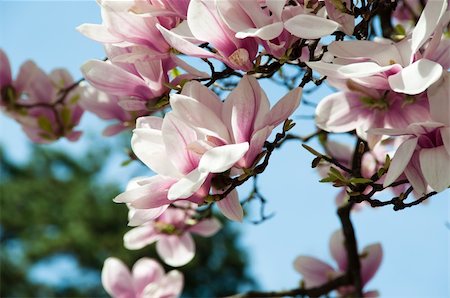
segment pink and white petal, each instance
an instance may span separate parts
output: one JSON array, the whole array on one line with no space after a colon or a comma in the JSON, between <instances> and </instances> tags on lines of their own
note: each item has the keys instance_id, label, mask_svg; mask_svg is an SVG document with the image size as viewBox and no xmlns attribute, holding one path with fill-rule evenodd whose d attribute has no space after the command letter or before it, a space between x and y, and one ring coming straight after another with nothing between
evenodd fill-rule
<instances>
[{"instance_id":1,"label":"pink and white petal","mask_svg":"<svg viewBox=\"0 0 450 298\"><path fill-rule=\"evenodd\" d=\"M380 265L382 260L383 254L381 244L377 243L378 244L373 244L368 246L363 249L362 254L364 257L360 258L361 266L361 274L362 284L364 285L374 276Z\"/></svg>"},{"instance_id":2,"label":"pink and white petal","mask_svg":"<svg viewBox=\"0 0 450 298\"><path fill-rule=\"evenodd\" d=\"M125 233L123 238L124 242L124 247L130 250L136 250L140 249L157 241L162 237L160 233L153 227L153 224L147 224L136 227Z\"/></svg>"},{"instance_id":3,"label":"pink and white petal","mask_svg":"<svg viewBox=\"0 0 450 298\"><path fill-rule=\"evenodd\" d=\"M426 194L428 185L424 178L421 170L420 167L419 152L416 152L412 157L410 162L406 168L405 169L405 173L406 177L413 188L415 193L419 194L421 196Z\"/></svg>"},{"instance_id":4,"label":"pink and white petal","mask_svg":"<svg viewBox=\"0 0 450 298\"><path fill-rule=\"evenodd\" d=\"M358 127L359 120L359 113L356 113L354 107L352 107L352 102L359 101L358 99L362 94L350 92L338 92L327 96L320 101L316 109L316 125L322 129L331 132L338 132L336 133L351 131Z\"/></svg>"},{"instance_id":5,"label":"pink and white petal","mask_svg":"<svg viewBox=\"0 0 450 298\"><path fill-rule=\"evenodd\" d=\"M450 155L450 127L443 127L439 129L442 138L443 144L447 151L448 155Z\"/></svg>"},{"instance_id":6,"label":"pink and white petal","mask_svg":"<svg viewBox=\"0 0 450 298\"><path fill-rule=\"evenodd\" d=\"M102 131L102 135L107 137L115 135L129 128L130 127L128 127L122 123L118 123L118 124L111 125L107 127Z\"/></svg>"},{"instance_id":7,"label":"pink and white petal","mask_svg":"<svg viewBox=\"0 0 450 298\"><path fill-rule=\"evenodd\" d=\"M179 51L189 56L195 57L206 58L216 58L219 57L215 54L201 48L192 42L188 36L184 36L177 34L175 30L168 30L159 24L156 24L156 26L161 33L168 44Z\"/></svg>"},{"instance_id":8,"label":"pink and white petal","mask_svg":"<svg viewBox=\"0 0 450 298\"><path fill-rule=\"evenodd\" d=\"M303 88L299 87L294 89L280 99L270 111L267 115L265 121L265 125L271 126L275 127L284 121L291 116L294 111L298 108L302 94L302 89Z\"/></svg>"},{"instance_id":9,"label":"pink and white petal","mask_svg":"<svg viewBox=\"0 0 450 298\"><path fill-rule=\"evenodd\" d=\"M131 274L129 270L122 261L116 258L110 257L105 260L102 270L101 276L102 284L104 288L108 294L115 298L135 298L135 293Z\"/></svg>"},{"instance_id":10,"label":"pink and white petal","mask_svg":"<svg viewBox=\"0 0 450 298\"><path fill-rule=\"evenodd\" d=\"M208 172L202 172L197 168L196 168L190 172L171 186L167 194L168 200L184 199L188 198L194 194L201 186L206 180L209 174Z\"/></svg>"},{"instance_id":11,"label":"pink and white petal","mask_svg":"<svg viewBox=\"0 0 450 298\"><path fill-rule=\"evenodd\" d=\"M298 272L302 274L305 284L306 288L309 288L319 286L329 281L329 280L336 271L329 265L318 259L313 257L304 256L300 256L295 259L294 263L294 267Z\"/></svg>"},{"instance_id":12,"label":"pink and white petal","mask_svg":"<svg viewBox=\"0 0 450 298\"><path fill-rule=\"evenodd\" d=\"M101 43L119 43L125 40L124 39L124 38L119 35L115 35L111 34L111 33L105 25L101 24L87 24L87 23L79 26L75 29L78 31L82 34L89 38Z\"/></svg>"},{"instance_id":13,"label":"pink and white petal","mask_svg":"<svg viewBox=\"0 0 450 298\"><path fill-rule=\"evenodd\" d=\"M163 260L167 264L173 267L177 267L182 266L186 264L194 258L195 254L195 244L190 233L186 232L180 236L172 235L168 235L159 240L156 245L156 249L158 254Z\"/></svg>"},{"instance_id":14,"label":"pink and white petal","mask_svg":"<svg viewBox=\"0 0 450 298\"><path fill-rule=\"evenodd\" d=\"M279 36L282 32L284 28L284 27L282 22L277 22L262 27L260 28L250 28L240 31L235 34L236 38L243 39L249 37L255 37L259 38L263 40L271 40Z\"/></svg>"},{"instance_id":15,"label":"pink and white petal","mask_svg":"<svg viewBox=\"0 0 450 298\"><path fill-rule=\"evenodd\" d=\"M435 148L422 148L420 152L420 166L424 177L427 182L435 191L440 192L446 189L450 186L450 156L444 146L440 146Z\"/></svg>"},{"instance_id":16,"label":"pink and white petal","mask_svg":"<svg viewBox=\"0 0 450 298\"><path fill-rule=\"evenodd\" d=\"M450 72L445 72L442 77L442 79L437 82L429 87L427 91L428 101L429 99L430 112L431 116L434 121L440 122L450 126Z\"/></svg>"},{"instance_id":17,"label":"pink and white petal","mask_svg":"<svg viewBox=\"0 0 450 298\"><path fill-rule=\"evenodd\" d=\"M376 298L380 296L379 292L376 290L373 290L365 292L364 291L363 296L365 298Z\"/></svg>"},{"instance_id":18,"label":"pink and white petal","mask_svg":"<svg viewBox=\"0 0 450 298\"><path fill-rule=\"evenodd\" d=\"M224 216L233 221L243 222L244 212L239 200L238 194L236 190L232 190L226 197L221 200L217 202L217 205Z\"/></svg>"},{"instance_id":19,"label":"pink and white petal","mask_svg":"<svg viewBox=\"0 0 450 298\"><path fill-rule=\"evenodd\" d=\"M142 79L133 74L130 73L117 66L107 62L94 60L90 60L81 66L81 70L86 80L96 88L110 94L120 96L133 96L144 99L148 98L151 93L151 91Z\"/></svg>"},{"instance_id":20,"label":"pink and white petal","mask_svg":"<svg viewBox=\"0 0 450 298\"><path fill-rule=\"evenodd\" d=\"M386 66L381 66L376 63L372 62L359 62L346 65L339 68L338 71L341 75L347 78L361 78L366 77L394 69L398 68L399 66L398 64L394 64Z\"/></svg>"},{"instance_id":21,"label":"pink and white petal","mask_svg":"<svg viewBox=\"0 0 450 298\"><path fill-rule=\"evenodd\" d=\"M136 123L136 128L144 128L157 130L161 130L162 126L163 118L154 116L143 116L145 117L141 117L137 118Z\"/></svg>"},{"instance_id":22,"label":"pink and white petal","mask_svg":"<svg viewBox=\"0 0 450 298\"><path fill-rule=\"evenodd\" d=\"M404 68L399 72L393 75L389 76L388 81L390 86L394 91L407 94L412 95L418 94L424 91L434 83L440 79L443 73L443 69L441 65L435 62L431 61L427 59L421 59Z\"/></svg>"},{"instance_id":23,"label":"pink and white petal","mask_svg":"<svg viewBox=\"0 0 450 298\"><path fill-rule=\"evenodd\" d=\"M181 94L189 97L194 98L201 103L206 106L216 114L219 118L221 117L222 103L219 97L212 91L199 82L197 81L190 81L184 85Z\"/></svg>"},{"instance_id":24,"label":"pink and white petal","mask_svg":"<svg viewBox=\"0 0 450 298\"><path fill-rule=\"evenodd\" d=\"M387 173L383 186L386 187L395 182L398 177L403 173L411 158L413 154L418 142L418 138L411 138L406 141L402 143L396 151L391 164Z\"/></svg>"},{"instance_id":25,"label":"pink and white petal","mask_svg":"<svg viewBox=\"0 0 450 298\"><path fill-rule=\"evenodd\" d=\"M198 171L205 173L220 173L225 171L229 169L245 155L249 148L249 142L244 142L246 143L233 144L216 147L213 148L204 153L200 160L198 167Z\"/></svg>"},{"instance_id":26,"label":"pink and white petal","mask_svg":"<svg viewBox=\"0 0 450 298\"><path fill-rule=\"evenodd\" d=\"M135 291L138 293L142 293L148 284L157 282L164 277L165 273L163 268L156 260L148 258L140 258L133 266L132 271L132 275L134 283Z\"/></svg>"},{"instance_id":27,"label":"pink and white petal","mask_svg":"<svg viewBox=\"0 0 450 298\"><path fill-rule=\"evenodd\" d=\"M262 152L263 146L265 142L270 135L274 127L272 126L267 126L255 132L251 137L249 149L242 159L238 162L238 166L243 168L247 168L252 167L254 163L257 156Z\"/></svg>"},{"instance_id":28,"label":"pink and white petal","mask_svg":"<svg viewBox=\"0 0 450 298\"><path fill-rule=\"evenodd\" d=\"M381 43L372 41L362 40L355 40L351 41L336 41L331 43L328 47L328 51L335 56L342 58L353 59L365 58L369 58L380 65L390 65L392 60L400 64L402 61L401 57L399 54L397 49L394 45Z\"/></svg>"},{"instance_id":29,"label":"pink and white petal","mask_svg":"<svg viewBox=\"0 0 450 298\"><path fill-rule=\"evenodd\" d=\"M345 272L347 269L348 263L347 256L347 252L345 248L345 243L344 245L345 239L342 230L336 230L332 235L330 239L329 245L331 254L334 259L337 263L340 270Z\"/></svg>"},{"instance_id":30,"label":"pink and white petal","mask_svg":"<svg viewBox=\"0 0 450 298\"><path fill-rule=\"evenodd\" d=\"M344 75L339 72L339 70L343 65L328 63L321 61L314 62L310 62L306 61L307 66L308 66L315 71L319 72L321 75L328 76L334 78L338 78L342 79L346 78Z\"/></svg>"},{"instance_id":31,"label":"pink and white petal","mask_svg":"<svg viewBox=\"0 0 450 298\"><path fill-rule=\"evenodd\" d=\"M130 189L120 194L113 199L114 202L119 203L130 203L133 207L141 209L146 209L157 208L172 203L167 197L167 193L169 188L174 184L176 180L160 176L153 176L153 177L140 181L140 186L136 188Z\"/></svg>"},{"instance_id":32,"label":"pink and white petal","mask_svg":"<svg viewBox=\"0 0 450 298\"><path fill-rule=\"evenodd\" d=\"M213 135L222 138L229 139L229 134L226 126L217 114L195 98L194 98L179 94L172 94L170 98L170 103L173 111L177 116L179 118L194 127L199 129L207 135Z\"/></svg>"},{"instance_id":33,"label":"pink and white petal","mask_svg":"<svg viewBox=\"0 0 450 298\"><path fill-rule=\"evenodd\" d=\"M162 296L164 297L171 298L175 298L181 296L182 288L183 290L184 279L183 275L180 271L176 270L170 270L172 271L168 272L164 279L163 287L164 291Z\"/></svg>"},{"instance_id":34,"label":"pink and white petal","mask_svg":"<svg viewBox=\"0 0 450 298\"><path fill-rule=\"evenodd\" d=\"M171 58L177 66L184 70L189 74L196 78L208 78L211 76L206 72L201 71L187 63L183 60L178 57L177 55L171 54Z\"/></svg>"},{"instance_id":35,"label":"pink and white petal","mask_svg":"<svg viewBox=\"0 0 450 298\"><path fill-rule=\"evenodd\" d=\"M445 12L448 5L447 0L434 0L432 1L428 1L422 12L422 13L412 33L412 41L411 46L412 54L416 53L419 49L425 42L435 30L435 29L441 18Z\"/></svg>"},{"instance_id":36,"label":"pink and white petal","mask_svg":"<svg viewBox=\"0 0 450 298\"><path fill-rule=\"evenodd\" d=\"M284 24L285 29L295 36L306 39L317 39L323 37L332 33L338 29L340 25L335 21L313 15L301 14L287 20Z\"/></svg>"},{"instance_id":37,"label":"pink and white petal","mask_svg":"<svg viewBox=\"0 0 450 298\"><path fill-rule=\"evenodd\" d=\"M222 225L216 218L209 218L211 219L206 219L202 220L198 223L192 226L188 229L189 232L200 235L204 237L210 237L217 233L220 229L221 229Z\"/></svg>"},{"instance_id":38,"label":"pink and white petal","mask_svg":"<svg viewBox=\"0 0 450 298\"><path fill-rule=\"evenodd\" d=\"M269 9L272 13L272 14L275 18L275 20L281 20L284 6L285 6L286 2L286 0L266 0L265 3Z\"/></svg>"},{"instance_id":39,"label":"pink and white petal","mask_svg":"<svg viewBox=\"0 0 450 298\"><path fill-rule=\"evenodd\" d=\"M131 226L138 226L148 222L160 216L169 206L170 205L164 205L162 206L157 208L145 209L130 209L128 219L128 225Z\"/></svg>"}]
</instances>

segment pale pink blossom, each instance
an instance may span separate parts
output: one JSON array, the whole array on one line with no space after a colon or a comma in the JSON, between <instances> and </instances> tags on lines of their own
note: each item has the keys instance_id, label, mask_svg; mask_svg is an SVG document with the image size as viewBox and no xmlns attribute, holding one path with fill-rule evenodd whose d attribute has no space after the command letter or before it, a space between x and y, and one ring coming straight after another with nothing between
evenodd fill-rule
<instances>
[{"instance_id":1,"label":"pale pink blossom","mask_svg":"<svg viewBox=\"0 0 450 298\"><path fill-rule=\"evenodd\" d=\"M449 62L450 58L448 47L441 47L442 33L450 19L450 12L446 12L447 0L437 0L428 2L414 30L404 39L396 44L386 40L378 41L365 41L361 40L345 41L335 41L328 46L328 52L323 61L315 62L307 62L308 66L322 74L332 78L351 79L369 88L392 90L396 92L413 95L421 93L434 83L440 79L444 72L445 67Z\"/></svg>"},{"instance_id":2,"label":"pale pink blossom","mask_svg":"<svg viewBox=\"0 0 450 298\"><path fill-rule=\"evenodd\" d=\"M298 272L302 274L306 288L316 287L326 283L332 279L344 274L348 268L348 262L347 251L344 244L345 240L342 230L334 232L330 239L330 252L337 265L337 270L328 264L316 258L308 256L298 256L294 262L294 267ZM371 280L377 271L381 263L383 254L381 244L377 243L366 246L359 255L360 255L361 272L361 279L363 287ZM350 285L336 289L341 297L347 297L354 290ZM376 292L372 291L364 292L364 297L377 297Z\"/></svg>"},{"instance_id":3,"label":"pale pink blossom","mask_svg":"<svg viewBox=\"0 0 450 298\"><path fill-rule=\"evenodd\" d=\"M137 261L132 268L131 272L122 261L113 257L111 257L105 260L101 276L102 284L107 293L114 298L175 298L180 296L183 286L183 274L177 270L172 270L166 274L162 266L155 260L148 258L142 258Z\"/></svg>"},{"instance_id":4,"label":"pale pink blossom","mask_svg":"<svg viewBox=\"0 0 450 298\"><path fill-rule=\"evenodd\" d=\"M424 195L427 191L428 185L437 192L441 192L450 186L450 74L447 72L441 80L428 89L428 96L430 104L431 121L419 123L414 123L403 129L374 129L369 131L369 133L389 135L392 136L407 136L406 140L399 146L395 153L384 182L385 187L397 180L402 173L404 173L416 192L420 195Z\"/></svg>"},{"instance_id":5,"label":"pale pink blossom","mask_svg":"<svg viewBox=\"0 0 450 298\"><path fill-rule=\"evenodd\" d=\"M199 220L195 219L195 213L196 205L188 202L184 202L178 201L174 206L167 209L158 217L142 225L132 229L124 235L124 246L129 249L139 249L156 242L156 251L163 261L169 265L175 267L182 266L191 261L195 254L195 245L191 233L200 235L204 237L210 237L217 233L221 227L220 222L214 218L208 218Z\"/></svg>"},{"instance_id":6,"label":"pale pink blossom","mask_svg":"<svg viewBox=\"0 0 450 298\"><path fill-rule=\"evenodd\" d=\"M80 107L79 102L83 94L82 87L78 86L73 86L74 82L70 74L64 69L55 69L48 75L42 70L32 61L26 61L20 68L17 78L13 80L11 75L11 71L8 59L5 53L0 49L0 60L1 64L0 75L0 86L1 92L0 105L8 115L21 124L23 130L32 141L39 143L49 143L55 141L61 137L65 137L71 141L76 141L82 133L73 129L78 124L83 113L83 109Z\"/></svg>"}]
</instances>

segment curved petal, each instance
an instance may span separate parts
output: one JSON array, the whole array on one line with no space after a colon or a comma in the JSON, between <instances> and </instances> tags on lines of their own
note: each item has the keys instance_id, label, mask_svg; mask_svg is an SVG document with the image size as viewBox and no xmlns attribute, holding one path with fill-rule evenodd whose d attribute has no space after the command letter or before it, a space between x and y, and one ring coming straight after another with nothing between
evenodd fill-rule
<instances>
[{"instance_id":1,"label":"curved petal","mask_svg":"<svg viewBox=\"0 0 450 298\"><path fill-rule=\"evenodd\" d=\"M128 269L122 261L116 258L110 257L105 260L102 271L101 276L102 284L107 293L113 297L119 297L130 298L135 297L135 292L134 290L132 277Z\"/></svg>"},{"instance_id":2,"label":"curved petal","mask_svg":"<svg viewBox=\"0 0 450 298\"><path fill-rule=\"evenodd\" d=\"M124 247L131 250L136 250L140 249L157 241L161 238L161 236L158 231L154 228L152 224L147 224L132 229L126 233L125 233L123 238L124 242Z\"/></svg>"},{"instance_id":3,"label":"curved petal","mask_svg":"<svg viewBox=\"0 0 450 298\"><path fill-rule=\"evenodd\" d=\"M210 219L206 219L202 220L198 223L189 228L189 232L191 232L200 235L204 237L210 237L217 233L220 229L221 229L222 225L216 218L212 218Z\"/></svg>"},{"instance_id":4,"label":"curved petal","mask_svg":"<svg viewBox=\"0 0 450 298\"><path fill-rule=\"evenodd\" d=\"M109 31L107 27L102 24L88 24L86 23L81 25L76 28L80 33L91 39L101 43L118 43L124 41L124 38L123 38L118 35L114 35Z\"/></svg>"},{"instance_id":5,"label":"curved petal","mask_svg":"<svg viewBox=\"0 0 450 298\"><path fill-rule=\"evenodd\" d=\"M220 173L225 171L229 169L238 161L242 158L249 148L249 143L245 141L245 143L226 145L213 148L204 153L200 160L198 167L198 171L205 173Z\"/></svg>"},{"instance_id":6,"label":"curved petal","mask_svg":"<svg viewBox=\"0 0 450 298\"><path fill-rule=\"evenodd\" d=\"M195 99L201 103L206 106L212 111L220 118L221 117L222 103L220 99L213 91L206 87L198 81L191 81L186 83L183 87L181 94Z\"/></svg>"},{"instance_id":7,"label":"curved petal","mask_svg":"<svg viewBox=\"0 0 450 298\"><path fill-rule=\"evenodd\" d=\"M441 65L435 62L431 61L427 59L421 59L404 68L399 72L395 74L388 77L388 81L391 88L395 91L400 93L404 93L412 95L418 94L424 91L434 83L439 80L443 72L443 69Z\"/></svg>"},{"instance_id":8,"label":"curved petal","mask_svg":"<svg viewBox=\"0 0 450 298\"><path fill-rule=\"evenodd\" d=\"M284 24L285 29L295 36L306 39L317 39L323 37L332 33L338 29L340 25L335 21L313 15L301 14L287 20Z\"/></svg>"},{"instance_id":9,"label":"curved petal","mask_svg":"<svg viewBox=\"0 0 450 298\"><path fill-rule=\"evenodd\" d=\"M195 255L195 244L190 233L186 232L180 236L170 235L164 237L156 243L156 248L157 252L164 262L169 265L175 267L183 266L193 259Z\"/></svg>"},{"instance_id":10,"label":"curved petal","mask_svg":"<svg viewBox=\"0 0 450 298\"><path fill-rule=\"evenodd\" d=\"M429 102L431 118L435 121L440 122L450 126L450 72L445 72L442 79L428 88L427 94Z\"/></svg>"},{"instance_id":11,"label":"curved petal","mask_svg":"<svg viewBox=\"0 0 450 298\"><path fill-rule=\"evenodd\" d=\"M411 158L417 145L418 139L416 138L411 138L406 141L400 145L395 154L392 160L392 162L389 168L384 181L383 186L386 187L393 183L403 172L410 161Z\"/></svg>"},{"instance_id":12,"label":"curved petal","mask_svg":"<svg viewBox=\"0 0 450 298\"><path fill-rule=\"evenodd\" d=\"M377 243L378 244L373 244L368 246L363 249L360 260L361 264L361 274L362 284L364 285L374 276L380 265L382 260L383 254L381 244Z\"/></svg>"},{"instance_id":13,"label":"curved petal","mask_svg":"<svg viewBox=\"0 0 450 298\"><path fill-rule=\"evenodd\" d=\"M224 216L231 220L241 222L243 221L244 214L243 209L241 205L239 200L237 191L233 190L223 199L217 202L217 205Z\"/></svg>"},{"instance_id":14,"label":"curved petal","mask_svg":"<svg viewBox=\"0 0 450 298\"><path fill-rule=\"evenodd\" d=\"M167 196L169 200L184 199L188 198L194 194L201 186L205 181L209 173L205 172L201 172L198 168L196 168L172 185L169 190Z\"/></svg>"},{"instance_id":15,"label":"curved petal","mask_svg":"<svg viewBox=\"0 0 450 298\"><path fill-rule=\"evenodd\" d=\"M159 281L163 277L165 273L163 268L156 260L148 258L140 258L133 266L132 271L132 275L134 282L135 291L138 293L142 293L147 285Z\"/></svg>"},{"instance_id":16,"label":"curved petal","mask_svg":"<svg viewBox=\"0 0 450 298\"><path fill-rule=\"evenodd\" d=\"M299 87L292 90L282 98L275 104L267 115L265 121L265 125L271 126L275 127L284 121L291 116L293 112L297 109L300 104L300 100L302 95L303 88Z\"/></svg>"},{"instance_id":17,"label":"curved petal","mask_svg":"<svg viewBox=\"0 0 450 298\"><path fill-rule=\"evenodd\" d=\"M129 213L128 224L130 226L138 226L148 222L160 216L169 206L170 205L164 205L162 206L157 208L145 209L130 209Z\"/></svg>"},{"instance_id":18,"label":"curved petal","mask_svg":"<svg viewBox=\"0 0 450 298\"><path fill-rule=\"evenodd\" d=\"M444 190L450 186L450 156L443 145L435 148L425 148L421 149L420 154L420 166L424 177L427 182L435 191L440 192Z\"/></svg>"},{"instance_id":19,"label":"curved petal","mask_svg":"<svg viewBox=\"0 0 450 298\"><path fill-rule=\"evenodd\" d=\"M335 271L331 266L327 264L320 260L313 257L304 256L300 256L295 259L294 264L294 269L301 273L304 279L306 287L309 288L319 286L329 281L330 278Z\"/></svg>"},{"instance_id":20,"label":"curved petal","mask_svg":"<svg viewBox=\"0 0 450 298\"><path fill-rule=\"evenodd\" d=\"M284 28L283 23L281 22L277 22L262 27L260 28L250 28L237 32L235 36L240 39L243 39L249 37L257 37L262 39L263 40L271 40L279 36L282 32Z\"/></svg>"},{"instance_id":21,"label":"curved petal","mask_svg":"<svg viewBox=\"0 0 450 298\"><path fill-rule=\"evenodd\" d=\"M405 169L405 173L406 177L413 188L415 193L419 194L420 195L425 195L427 190L428 185L423 176L422 172L420 168L419 152L416 152L412 157L410 162L406 168ZM404 190L403 188L402 193Z\"/></svg>"},{"instance_id":22,"label":"curved petal","mask_svg":"<svg viewBox=\"0 0 450 298\"><path fill-rule=\"evenodd\" d=\"M347 252L345 248L345 243L344 245L345 239L342 230L337 230L331 235L329 246L330 244L330 251L332 256L337 263L340 270L342 271L346 271L347 269L348 264L347 257Z\"/></svg>"}]
</instances>

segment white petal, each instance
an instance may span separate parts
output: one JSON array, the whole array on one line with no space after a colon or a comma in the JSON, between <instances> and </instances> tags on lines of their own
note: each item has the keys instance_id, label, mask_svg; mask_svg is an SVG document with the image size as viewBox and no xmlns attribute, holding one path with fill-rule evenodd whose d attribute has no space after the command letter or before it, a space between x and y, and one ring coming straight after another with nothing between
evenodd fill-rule
<instances>
[{"instance_id":1,"label":"white petal","mask_svg":"<svg viewBox=\"0 0 450 298\"><path fill-rule=\"evenodd\" d=\"M339 23L331 20L316 16L312 15L301 14L287 20L284 25L287 31L296 36L301 38L308 39L316 39L330 34L337 30Z\"/></svg>"},{"instance_id":2,"label":"white petal","mask_svg":"<svg viewBox=\"0 0 450 298\"><path fill-rule=\"evenodd\" d=\"M446 124L450 127L450 72L445 72L441 80L432 85L428 88L427 93L428 98L430 107L430 113L433 120L439 122Z\"/></svg>"},{"instance_id":3,"label":"white petal","mask_svg":"<svg viewBox=\"0 0 450 298\"><path fill-rule=\"evenodd\" d=\"M131 273L122 261L116 258L110 257L105 260L102 271L101 276L102 284L107 293L114 297L134 297L135 295Z\"/></svg>"},{"instance_id":4,"label":"white petal","mask_svg":"<svg viewBox=\"0 0 450 298\"><path fill-rule=\"evenodd\" d=\"M243 209L240 203L237 192L236 190L232 190L228 196L218 202L217 203L218 206L223 215L229 219L235 221L242 222L244 215Z\"/></svg>"},{"instance_id":5,"label":"white petal","mask_svg":"<svg viewBox=\"0 0 450 298\"><path fill-rule=\"evenodd\" d=\"M424 177L427 182L435 191L440 192L444 190L450 186L450 156L443 145L435 148L423 148L420 152L420 166Z\"/></svg>"},{"instance_id":6,"label":"white petal","mask_svg":"<svg viewBox=\"0 0 450 298\"><path fill-rule=\"evenodd\" d=\"M201 186L205 181L209 173L200 171L196 168L182 178L170 187L168 194L168 200L184 199L189 197L193 195Z\"/></svg>"},{"instance_id":7,"label":"white petal","mask_svg":"<svg viewBox=\"0 0 450 298\"><path fill-rule=\"evenodd\" d=\"M200 172L219 173L223 172L229 169L238 161L242 158L249 148L249 142L234 144L221 146L213 148L209 150L201 157L198 168Z\"/></svg>"},{"instance_id":8,"label":"white petal","mask_svg":"<svg viewBox=\"0 0 450 298\"><path fill-rule=\"evenodd\" d=\"M406 67L399 72L394 75L389 76L388 79L389 84L392 89L393 90L400 93L404 93L412 95L418 94L426 90L429 86L438 81L444 71L441 65L435 62L431 61L427 59L421 59Z\"/></svg>"},{"instance_id":9,"label":"white petal","mask_svg":"<svg viewBox=\"0 0 450 298\"><path fill-rule=\"evenodd\" d=\"M220 222L216 218L212 218L210 219L206 219L202 220L198 223L189 228L189 232L200 235L204 237L210 237L217 233L221 228L222 226Z\"/></svg>"},{"instance_id":10,"label":"white petal","mask_svg":"<svg viewBox=\"0 0 450 298\"><path fill-rule=\"evenodd\" d=\"M409 162L412 156L417 145L418 139L416 138L411 138L406 141L400 145L396 152L393 158L384 182L382 186L386 187L391 184L402 174Z\"/></svg>"},{"instance_id":11,"label":"white petal","mask_svg":"<svg viewBox=\"0 0 450 298\"><path fill-rule=\"evenodd\" d=\"M170 235L164 237L157 242L156 249L159 255L164 261L167 264L174 267L182 266L186 264L194 258L195 252L195 244L190 233L186 232L180 236Z\"/></svg>"}]
</instances>

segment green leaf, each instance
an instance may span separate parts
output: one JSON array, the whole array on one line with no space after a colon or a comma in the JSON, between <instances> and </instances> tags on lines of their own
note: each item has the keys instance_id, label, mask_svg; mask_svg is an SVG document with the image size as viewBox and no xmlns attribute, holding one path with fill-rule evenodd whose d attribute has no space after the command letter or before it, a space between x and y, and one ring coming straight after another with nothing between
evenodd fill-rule
<instances>
[{"instance_id":1,"label":"green leaf","mask_svg":"<svg viewBox=\"0 0 450 298\"><path fill-rule=\"evenodd\" d=\"M61 111L60 114L62 122L64 127L69 127L71 123L72 114L71 109L65 106Z\"/></svg>"},{"instance_id":2,"label":"green leaf","mask_svg":"<svg viewBox=\"0 0 450 298\"><path fill-rule=\"evenodd\" d=\"M366 184L374 182L370 179L364 178L351 178L349 182L356 184Z\"/></svg>"},{"instance_id":3,"label":"green leaf","mask_svg":"<svg viewBox=\"0 0 450 298\"><path fill-rule=\"evenodd\" d=\"M309 146L305 144L302 144L302 147L309 151L311 153L316 156L320 157L324 156L322 154L316 151L316 150Z\"/></svg>"},{"instance_id":4,"label":"green leaf","mask_svg":"<svg viewBox=\"0 0 450 298\"><path fill-rule=\"evenodd\" d=\"M338 180L343 181L347 181L347 180L342 174L340 171L333 167L330 167L330 170L329 175L332 176L336 177Z\"/></svg>"},{"instance_id":5,"label":"green leaf","mask_svg":"<svg viewBox=\"0 0 450 298\"><path fill-rule=\"evenodd\" d=\"M329 177L331 176L324 178L318 181L321 183L325 183L332 182L336 181L336 177Z\"/></svg>"},{"instance_id":6,"label":"green leaf","mask_svg":"<svg viewBox=\"0 0 450 298\"><path fill-rule=\"evenodd\" d=\"M49 119L44 116L39 116L37 120L38 125L40 129L51 134L53 134L52 125Z\"/></svg>"}]
</instances>

